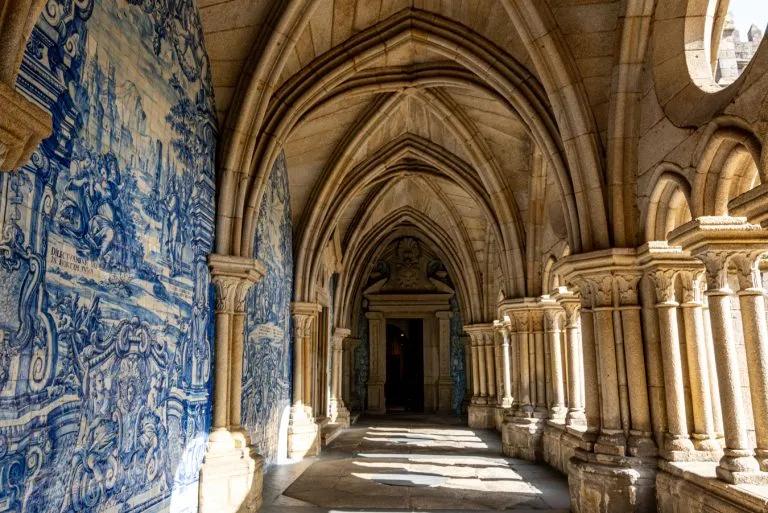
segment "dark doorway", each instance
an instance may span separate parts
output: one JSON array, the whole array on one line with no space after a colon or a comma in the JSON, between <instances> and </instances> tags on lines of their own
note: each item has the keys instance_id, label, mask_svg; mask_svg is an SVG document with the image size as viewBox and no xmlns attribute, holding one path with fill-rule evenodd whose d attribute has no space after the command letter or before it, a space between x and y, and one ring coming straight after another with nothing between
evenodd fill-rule
<instances>
[{"instance_id":1,"label":"dark doorway","mask_svg":"<svg viewBox=\"0 0 768 513\"><path fill-rule=\"evenodd\" d=\"M423 319L404 319L402 320L388 320L387 329L387 342L386 361L387 369L385 391L386 409L390 411L424 412L423 337Z\"/></svg>"}]
</instances>

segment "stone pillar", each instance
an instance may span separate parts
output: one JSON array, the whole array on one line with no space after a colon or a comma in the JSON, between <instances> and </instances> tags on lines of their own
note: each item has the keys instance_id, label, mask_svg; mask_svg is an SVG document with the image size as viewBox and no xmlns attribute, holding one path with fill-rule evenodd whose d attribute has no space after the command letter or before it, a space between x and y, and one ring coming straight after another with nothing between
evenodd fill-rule
<instances>
[{"instance_id":1,"label":"stone pillar","mask_svg":"<svg viewBox=\"0 0 768 513\"><path fill-rule=\"evenodd\" d=\"M637 283L641 275L635 249L615 248L566 257L558 264L557 272L569 283L576 284L582 297L581 320L584 369L587 431L580 434L579 443L567 465L571 502L577 512L598 511L644 512L656 510L655 484L657 472L655 445L650 437L650 423L639 307L637 303ZM588 443L599 429L599 435L592 446ZM592 411L597 405L599 416Z\"/></svg>"},{"instance_id":2,"label":"stone pillar","mask_svg":"<svg viewBox=\"0 0 768 513\"><path fill-rule=\"evenodd\" d=\"M510 357L510 332L507 324L501 323L499 324L501 336L501 351L503 382L503 394L501 404L503 408L511 408L512 404L511 366Z\"/></svg>"},{"instance_id":3,"label":"stone pillar","mask_svg":"<svg viewBox=\"0 0 768 513\"><path fill-rule=\"evenodd\" d=\"M683 382L682 359L678 327L677 310L678 304L675 299L674 291L676 270L670 269L661 269L649 274L655 285L659 328L665 380L665 394L667 409L667 433L665 437L665 458L669 460L685 460L689 459L687 454L694 450L689 434L685 404L685 394Z\"/></svg>"},{"instance_id":4,"label":"stone pillar","mask_svg":"<svg viewBox=\"0 0 768 513\"><path fill-rule=\"evenodd\" d=\"M514 312L516 322L518 329L519 364L520 374L519 384L520 392L520 405L517 412L519 417L530 417L533 415L534 407L531 401L530 380L531 375L529 361L529 341L531 337L530 313L527 310Z\"/></svg>"},{"instance_id":5,"label":"stone pillar","mask_svg":"<svg viewBox=\"0 0 768 513\"><path fill-rule=\"evenodd\" d=\"M707 288L706 295L708 300L711 330L715 353L723 420L725 447L717 469L717 476L728 483L757 482L765 481L766 474L759 472L759 465L753 454L747 431L747 424L741 390L741 376L732 322L731 301L732 292L728 284L728 272L732 250L747 247L759 233L758 226L746 224L746 218L716 217L705 217L695 219L670 233L670 243L679 244L704 263L706 271Z\"/></svg>"},{"instance_id":6,"label":"stone pillar","mask_svg":"<svg viewBox=\"0 0 768 513\"><path fill-rule=\"evenodd\" d=\"M369 324L369 350L370 366L368 384L368 399L367 412L373 414L386 414L385 386L386 378L386 322L384 314L380 312L368 312L365 314Z\"/></svg>"},{"instance_id":7,"label":"stone pillar","mask_svg":"<svg viewBox=\"0 0 768 513\"><path fill-rule=\"evenodd\" d=\"M345 328L335 328L332 339L332 351L331 396L329 404L329 410L330 422L338 424L345 428L349 426L349 412L343 400L341 387L342 381L342 357L344 340L350 335L351 331Z\"/></svg>"},{"instance_id":8,"label":"stone pillar","mask_svg":"<svg viewBox=\"0 0 768 513\"><path fill-rule=\"evenodd\" d=\"M452 410L452 394L453 380L451 374L450 364L451 360L450 347L450 329L451 319L453 315L451 311L435 312L439 325L439 347L438 345L439 361L438 396L438 413L450 413Z\"/></svg>"},{"instance_id":9,"label":"stone pillar","mask_svg":"<svg viewBox=\"0 0 768 513\"><path fill-rule=\"evenodd\" d=\"M549 412L549 418L557 422L564 422L567 410L565 406L565 397L564 374L562 361L561 340L561 334L564 315L563 311L559 309L550 308L545 310L546 332L550 349L552 384L552 395L551 404Z\"/></svg>"},{"instance_id":10,"label":"stone pillar","mask_svg":"<svg viewBox=\"0 0 768 513\"><path fill-rule=\"evenodd\" d=\"M245 299L250 287L259 280L266 270L259 261L250 258L214 255L209 255L209 265L216 296L214 327L214 373L212 427L207 449L200 472L199 510L204 513L216 511L235 512L243 503L248 505L247 511L257 511L262 501L263 459L249 445L249 440L241 425L242 375Z\"/></svg>"},{"instance_id":11,"label":"stone pillar","mask_svg":"<svg viewBox=\"0 0 768 513\"><path fill-rule=\"evenodd\" d=\"M359 338L346 337L343 341L343 369L342 374L343 392L342 397L348 409L359 408L359 406L355 406L357 399L353 391L355 389L354 358L355 351L361 342Z\"/></svg>"},{"instance_id":12,"label":"stone pillar","mask_svg":"<svg viewBox=\"0 0 768 513\"><path fill-rule=\"evenodd\" d=\"M582 393L583 365L581 358L580 308L581 304L578 298L563 287L555 296L564 313L565 330L566 334L568 381L568 394L569 402L566 417L566 426L581 429L587 426Z\"/></svg>"},{"instance_id":13,"label":"stone pillar","mask_svg":"<svg viewBox=\"0 0 768 513\"><path fill-rule=\"evenodd\" d=\"M462 404L462 413L466 413L468 407L473 396L473 388L472 383L474 379L474 375L472 369L472 350L471 337L461 334L460 339L464 352L465 386L466 384L464 400Z\"/></svg>"},{"instance_id":14,"label":"stone pillar","mask_svg":"<svg viewBox=\"0 0 768 513\"><path fill-rule=\"evenodd\" d=\"M494 366L493 357L493 346L488 344L492 344L492 340L488 339L488 333L492 333L492 325L482 324L476 324L463 327L472 339L472 361L473 381L475 388L475 395L472 402L468 408L468 422L470 427L489 429L495 427L495 389L493 371ZM488 391L491 386L494 390L493 400L489 397Z\"/></svg>"},{"instance_id":15,"label":"stone pillar","mask_svg":"<svg viewBox=\"0 0 768 513\"><path fill-rule=\"evenodd\" d=\"M718 441L714 422L707 349L708 343L704 326L701 296L701 281L703 277L703 270L697 269L680 271L683 294L682 308L687 346L687 357L691 391L691 399L694 423L693 437L695 450L706 451L713 453L720 452L721 447Z\"/></svg>"},{"instance_id":16,"label":"stone pillar","mask_svg":"<svg viewBox=\"0 0 768 513\"><path fill-rule=\"evenodd\" d=\"M544 313L539 309L531 311L531 319L533 330L533 334L534 348L533 352L535 365L530 369L534 376L531 387L535 386L535 400L534 415L540 418L546 418L549 414L547 406L546 385L545 347L544 327L543 323Z\"/></svg>"},{"instance_id":17,"label":"stone pillar","mask_svg":"<svg viewBox=\"0 0 768 513\"><path fill-rule=\"evenodd\" d=\"M765 292L760 274L759 263L768 250L768 246L764 243L746 246L744 250L735 252L731 260L735 265L740 289L738 293L739 298L749 380L756 439L756 456L762 471L768 472L768 327L766 323L766 315Z\"/></svg>"},{"instance_id":18,"label":"stone pillar","mask_svg":"<svg viewBox=\"0 0 768 513\"><path fill-rule=\"evenodd\" d=\"M485 359L485 365L487 380L488 404L495 407L496 403L496 378L495 365L494 342L494 334L491 327L485 327L485 328L482 334L484 347Z\"/></svg>"},{"instance_id":19,"label":"stone pillar","mask_svg":"<svg viewBox=\"0 0 768 513\"><path fill-rule=\"evenodd\" d=\"M308 367L307 356L309 346L311 349L312 338L317 312L321 310L319 305L313 303L293 302L292 307L294 338L293 359L293 401L288 429L288 458L297 459L318 454L320 449L318 427L311 415L311 387L308 391L307 382L312 377L307 371Z\"/></svg>"}]
</instances>

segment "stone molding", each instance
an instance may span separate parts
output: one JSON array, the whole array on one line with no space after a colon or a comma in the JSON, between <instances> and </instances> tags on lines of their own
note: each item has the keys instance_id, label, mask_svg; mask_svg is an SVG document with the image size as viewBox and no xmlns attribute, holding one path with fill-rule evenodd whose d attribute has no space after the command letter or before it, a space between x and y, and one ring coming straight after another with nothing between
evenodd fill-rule
<instances>
[{"instance_id":1,"label":"stone molding","mask_svg":"<svg viewBox=\"0 0 768 513\"><path fill-rule=\"evenodd\" d=\"M42 140L50 135L52 131L52 118L48 113L28 100L5 83L0 82L0 109L3 114L0 118L0 171L14 171L28 162L32 154Z\"/></svg>"},{"instance_id":2,"label":"stone molding","mask_svg":"<svg viewBox=\"0 0 768 513\"><path fill-rule=\"evenodd\" d=\"M211 277L216 293L216 312L221 313L245 313L245 299L250 288L254 284L266 273L266 267L257 259L227 255L211 254L208 258L208 265L211 273Z\"/></svg>"}]
</instances>

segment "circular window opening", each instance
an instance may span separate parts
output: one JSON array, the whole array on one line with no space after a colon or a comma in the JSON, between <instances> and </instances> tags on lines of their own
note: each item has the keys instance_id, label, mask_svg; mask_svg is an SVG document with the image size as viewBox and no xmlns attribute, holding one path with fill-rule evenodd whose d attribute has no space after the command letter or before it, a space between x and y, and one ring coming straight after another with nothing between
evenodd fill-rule
<instances>
[{"instance_id":1,"label":"circular window opening","mask_svg":"<svg viewBox=\"0 0 768 513\"><path fill-rule=\"evenodd\" d=\"M726 87L738 79L751 61L765 37L768 26L768 0L710 0L704 20L704 37L709 41L704 46L707 63L708 75L704 89L718 89ZM692 4L698 4L698 0L693 0ZM697 81L702 85L702 80Z\"/></svg>"}]
</instances>

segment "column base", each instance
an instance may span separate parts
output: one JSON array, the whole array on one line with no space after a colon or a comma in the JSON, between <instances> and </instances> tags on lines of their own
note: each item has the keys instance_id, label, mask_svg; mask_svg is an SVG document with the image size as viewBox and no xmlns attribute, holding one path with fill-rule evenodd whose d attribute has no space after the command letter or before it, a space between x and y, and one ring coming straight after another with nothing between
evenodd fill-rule
<instances>
[{"instance_id":1,"label":"column base","mask_svg":"<svg viewBox=\"0 0 768 513\"><path fill-rule=\"evenodd\" d=\"M561 472L567 473L567 463L574 453L573 449L567 455L564 440L568 435L563 424L550 420L547 423L544 429L542 441L542 456L544 461Z\"/></svg>"},{"instance_id":2,"label":"column base","mask_svg":"<svg viewBox=\"0 0 768 513\"><path fill-rule=\"evenodd\" d=\"M336 400L331 399L329 406L329 415L330 423L339 425L344 428L348 428L350 424L350 412L343 404Z\"/></svg>"},{"instance_id":3,"label":"column base","mask_svg":"<svg viewBox=\"0 0 768 513\"><path fill-rule=\"evenodd\" d=\"M568 478L572 509L574 513L590 513L594 512L611 513L642 513L656 511L656 496L655 481L658 470L655 459L611 456L580 451L568 462Z\"/></svg>"},{"instance_id":4,"label":"column base","mask_svg":"<svg viewBox=\"0 0 768 513\"><path fill-rule=\"evenodd\" d=\"M494 419L494 426L496 430L500 432L502 428L503 423L507 410L502 406L496 406L493 413Z\"/></svg>"},{"instance_id":5,"label":"column base","mask_svg":"<svg viewBox=\"0 0 768 513\"><path fill-rule=\"evenodd\" d=\"M477 429L490 429L494 427L494 417L495 407L492 407L485 404L471 404L468 408L468 424L470 428Z\"/></svg>"},{"instance_id":6,"label":"column base","mask_svg":"<svg viewBox=\"0 0 768 513\"><path fill-rule=\"evenodd\" d=\"M438 382L438 402L437 407L438 413L450 413L453 411L451 398L452 396L453 382L450 377L446 378L441 377Z\"/></svg>"},{"instance_id":7,"label":"column base","mask_svg":"<svg viewBox=\"0 0 768 513\"><path fill-rule=\"evenodd\" d=\"M300 459L306 456L315 456L320 454L320 440L318 427L312 418L307 416L303 406L292 408L290 422L288 428L288 458L293 459Z\"/></svg>"},{"instance_id":8,"label":"column base","mask_svg":"<svg viewBox=\"0 0 768 513\"><path fill-rule=\"evenodd\" d=\"M199 513L255 513L262 506L263 474L264 459L250 448L223 448L214 444L209 446L201 466L199 482Z\"/></svg>"},{"instance_id":9,"label":"column base","mask_svg":"<svg viewBox=\"0 0 768 513\"><path fill-rule=\"evenodd\" d=\"M502 450L503 454L509 457L524 459L530 461L538 461L543 459L543 435L546 422L544 419L532 418L510 418L508 417L502 427Z\"/></svg>"}]
</instances>

